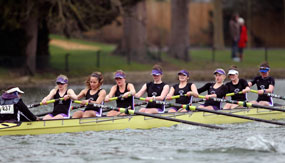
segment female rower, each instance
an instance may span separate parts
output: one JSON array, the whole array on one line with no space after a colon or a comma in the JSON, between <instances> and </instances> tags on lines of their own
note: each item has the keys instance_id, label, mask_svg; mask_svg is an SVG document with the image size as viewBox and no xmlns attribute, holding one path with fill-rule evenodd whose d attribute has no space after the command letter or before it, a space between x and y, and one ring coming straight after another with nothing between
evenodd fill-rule
<instances>
[{"instance_id":1,"label":"female rower","mask_svg":"<svg viewBox=\"0 0 285 163\"><path fill-rule=\"evenodd\" d=\"M225 97L227 92L227 88L223 83L226 77L226 74L224 70L219 68L214 71L215 81L215 83L207 83L202 87L198 89L198 93L202 93L203 92L208 91L208 95L204 96L206 100L204 104L199 106L201 108L212 110L218 110L222 109L221 106L221 102L218 102L211 99L209 98L223 98Z\"/></svg>"},{"instance_id":2,"label":"female rower","mask_svg":"<svg viewBox=\"0 0 285 163\"><path fill-rule=\"evenodd\" d=\"M180 95L180 96L177 100L176 98L176 103L181 104L192 104L192 96L197 97L198 97L198 93L196 85L188 82L189 78L189 72L185 70L182 70L178 72L178 77L179 83L172 86L166 98L167 100L171 100L171 97L174 95ZM167 111L170 112L178 112L176 111L186 112L186 110L183 110L179 107L172 107Z\"/></svg>"},{"instance_id":3,"label":"female rower","mask_svg":"<svg viewBox=\"0 0 285 163\"><path fill-rule=\"evenodd\" d=\"M233 93L236 95L231 96L232 101L233 100L240 101L247 101L247 92L251 91L246 80L244 79L239 79L239 73L237 67L238 66L233 66L229 69L228 73L228 77L229 77L231 81L226 83L227 88L229 93ZM226 109L233 109L239 106L236 104L234 104L226 103L223 108Z\"/></svg>"},{"instance_id":4,"label":"female rower","mask_svg":"<svg viewBox=\"0 0 285 163\"><path fill-rule=\"evenodd\" d=\"M116 82L116 85L112 86L112 87L108 95L106 96L105 101L108 102L110 98L112 98L115 94L115 97L120 97L116 100L117 106L118 107L125 108L129 108L134 109L134 96L136 92L133 84L131 83L126 83L126 77L125 73L121 70L117 70L114 75L114 78ZM120 114L120 112L113 110L109 112L108 111L107 116L116 116Z\"/></svg>"},{"instance_id":5,"label":"female rower","mask_svg":"<svg viewBox=\"0 0 285 163\"><path fill-rule=\"evenodd\" d=\"M86 83L86 88L81 91L78 95L77 98L80 99L84 96L86 100L83 100L81 104L83 105L90 104L103 104L106 95L106 91L105 90L101 88L101 86L103 83L103 75L100 73L102 72L94 72L87 78ZM95 117L98 116L98 117L102 116L102 108L93 106L87 105L84 111L81 110L74 113L72 117L73 118L91 117Z\"/></svg>"},{"instance_id":6,"label":"female rower","mask_svg":"<svg viewBox=\"0 0 285 163\"><path fill-rule=\"evenodd\" d=\"M52 113L48 114L43 117L43 120L53 119L57 119L70 118L70 111L72 106L72 102L71 99L77 99L77 97L73 90L72 89L68 89L68 80L67 76L63 75L59 75L56 79L56 84L55 88L51 90L47 96L42 99L42 103L44 104L48 104L46 102L49 100L53 99L64 98L64 100L60 100L55 102L54 104L54 108Z\"/></svg>"},{"instance_id":7,"label":"female rower","mask_svg":"<svg viewBox=\"0 0 285 163\"><path fill-rule=\"evenodd\" d=\"M272 97L268 97L265 93L273 93L275 84L275 81L273 77L269 76L270 70L269 64L265 62L260 65L259 73L260 71L260 76L255 77L251 82L248 82L249 87L253 86L255 84L257 85L258 93L258 97L256 101L251 101L251 103L256 104L268 106L273 106L273 101Z\"/></svg>"},{"instance_id":8,"label":"female rower","mask_svg":"<svg viewBox=\"0 0 285 163\"><path fill-rule=\"evenodd\" d=\"M157 65L154 65L152 71L153 82L150 82L143 85L139 92L134 96L139 97L141 97L146 91L147 95L146 99L147 101L152 100L163 101L165 98L169 90L169 86L162 81L162 76L163 72L161 66ZM140 112L153 113L164 113L165 109L165 106L161 104L157 104L154 102L149 102L146 107L147 108L142 108L139 110Z\"/></svg>"}]
</instances>

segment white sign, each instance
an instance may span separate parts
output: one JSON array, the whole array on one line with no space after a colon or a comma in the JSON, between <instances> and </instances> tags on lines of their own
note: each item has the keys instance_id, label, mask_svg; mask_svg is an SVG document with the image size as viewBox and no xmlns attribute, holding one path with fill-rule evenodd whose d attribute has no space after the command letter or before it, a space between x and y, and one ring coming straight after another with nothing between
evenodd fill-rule
<instances>
[{"instance_id":1,"label":"white sign","mask_svg":"<svg viewBox=\"0 0 285 163\"><path fill-rule=\"evenodd\" d=\"M0 114L14 114L14 105L0 105Z\"/></svg>"}]
</instances>

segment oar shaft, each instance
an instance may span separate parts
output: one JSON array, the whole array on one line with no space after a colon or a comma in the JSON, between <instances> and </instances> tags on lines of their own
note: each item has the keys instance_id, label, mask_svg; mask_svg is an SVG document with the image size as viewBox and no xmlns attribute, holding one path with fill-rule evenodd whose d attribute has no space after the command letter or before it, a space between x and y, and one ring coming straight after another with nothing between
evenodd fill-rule
<instances>
[{"instance_id":1,"label":"oar shaft","mask_svg":"<svg viewBox=\"0 0 285 163\"><path fill-rule=\"evenodd\" d=\"M285 110L284 109L276 108L270 106L266 106L262 105L254 104L248 102L242 101L229 100L216 98L210 98L213 99L215 101L230 103L240 105L238 106L251 107L258 108L262 108L275 111L285 112Z\"/></svg>"},{"instance_id":2,"label":"oar shaft","mask_svg":"<svg viewBox=\"0 0 285 163\"><path fill-rule=\"evenodd\" d=\"M202 108L197 107L195 106L185 105L169 103L164 102L160 101L153 101L152 99L152 101L157 103L158 104L165 104L172 106L179 107L193 111L197 110L198 111L208 112L211 113L221 115L234 117L244 119L256 121L267 123L279 125L285 125L285 123L278 122L267 120L257 118L253 117L244 116L230 113L227 113L219 111L210 110ZM217 99L219 98L210 98L214 100ZM140 98L138 99L142 100L145 98ZM200 98L203 97L205 96L201 96ZM224 99L220 99L218 100L222 100Z\"/></svg>"},{"instance_id":3,"label":"oar shaft","mask_svg":"<svg viewBox=\"0 0 285 163\"><path fill-rule=\"evenodd\" d=\"M141 112L140 112L133 110L129 110L125 108L118 108L110 106L103 105L97 104L93 104L95 107L110 108L110 109L120 111L122 113L126 113L127 110L128 114L135 115L133 114L140 115L148 117L151 117L159 119L171 121L176 122L187 124L198 126L206 127L214 129L225 129L225 128L217 126L216 126L205 124L189 121L177 119L169 117L166 117L158 115L152 114Z\"/></svg>"},{"instance_id":4,"label":"oar shaft","mask_svg":"<svg viewBox=\"0 0 285 163\"><path fill-rule=\"evenodd\" d=\"M244 116L236 114L221 112L210 110L196 107L196 110L210 113L222 115L234 117L244 119L255 121L267 123L278 125L285 125L285 123L278 122L262 119L261 119L253 117Z\"/></svg>"},{"instance_id":5,"label":"oar shaft","mask_svg":"<svg viewBox=\"0 0 285 163\"><path fill-rule=\"evenodd\" d=\"M262 119L251 117L234 114L221 112L219 112L215 111L206 109L200 108L193 106L190 106L190 111L192 107L192 110L197 110L207 112L223 115L226 115L239 118L251 120L256 121L268 123L272 124L281 125L285 125L285 123L278 122ZM229 100L216 98L211 98L212 100L221 102L225 102L240 105L238 106L252 107L263 108L272 110L277 111L282 111L284 112L285 110L276 108L273 108L266 106L257 105L240 101ZM196 108L193 108L194 107Z\"/></svg>"},{"instance_id":6,"label":"oar shaft","mask_svg":"<svg viewBox=\"0 0 285 163\"><path fill-rule=\"evenodd\" d=\"M158 115L152 114L151 115L143 112L139 112L135 111L135 114L145 116L151 117L164 120L172 121L181 123L188 124L192 125L205 127L217 129L224 129L224 128L217 126L200 123L197 123L192 121L188 121L179 119L172 118L170 117L166 117Z\"/></svg>"},{"instance_id":7,"label":"oar shaft","mask_svg":"<svg viewBox=\"0 0 285 163\"><path fill-rule=\"evenodd\" d=\"M50 104L61 100L64 100L64 98L57 98L59 99L54 99L47 101L46 100L46 104ZM32 104L28 105L28 108L38 107L39 106L43 105L43 104L41 101L40 103Z\"/></svg>"},{"instance_id":8,"label":"oar shaft","mask_svg":"<svg viewBox=\"0 0 285 163\"><path fill-rule=\"evenodd\" d=\"M278 95L276 94L268 93L264 93L264 95L268 95L267 96L279 99L285 100L285 97L283 96ZM251 88L250 92L255 93L257 94L258 92L258 90L252 90Z\"/></svg>"}]
</instances>

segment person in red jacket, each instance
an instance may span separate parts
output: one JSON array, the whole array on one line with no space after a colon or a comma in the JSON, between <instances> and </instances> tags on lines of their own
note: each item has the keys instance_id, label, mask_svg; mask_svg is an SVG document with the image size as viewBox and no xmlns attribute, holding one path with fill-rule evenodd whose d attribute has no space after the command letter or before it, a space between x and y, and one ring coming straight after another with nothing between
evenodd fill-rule
<instances>
[{"instance_id":1,"label":"person in red jacket","mask_svg":"<svg viewBox=\"0 0 285 163\"><path fill-rule=\"evenodd\" d=\"M239 55L240 61L244 60L243 59L243 50L246 46L247 40L248 39L247 36L247 29L245 25L244 19L240 17L238 20L238 22L240 26L240 38L238 43Z\"/></svg>"}]
</instances>

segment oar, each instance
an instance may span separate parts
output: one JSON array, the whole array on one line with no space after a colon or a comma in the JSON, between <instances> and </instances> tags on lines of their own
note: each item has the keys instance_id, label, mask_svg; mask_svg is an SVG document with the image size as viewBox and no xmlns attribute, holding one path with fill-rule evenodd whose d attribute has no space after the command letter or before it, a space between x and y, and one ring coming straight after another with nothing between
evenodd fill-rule
<instances>
[{"instance_id":1,"label":"oar","mask_svg":"<svg viewBox=\"0 0 285 163\"><path fill-rule=\"evenodd\" d=\"M168 117L166 117L158 115L152 114L142 112L134 111L136 110L131 110L124 108L119 108L111 106L102 105L98 104L93 104L94 107L99 107L103 108L108 109L119 111L122 113L124 113L132 115L141 115L143 116L155 118L165 120L176 122L187 124L198 126L206 127L214 129L225 129L225 128L217 126L205 124L195 122L184 120Z\"/></svg>"},{"instance_id":2,"label":"oar","mask_svg":"<svg viewBox=\"0 0 285 163\"><path fill-rule=\"evenodd\" d=\"M241 91L237 93L232 92L234 93L229 93L225 95L227 96L233 96L238 94L242 94L242 91Z\"/></svg>"},{"instance_id":3,"label":"oar","mask_svg":"<svg viewBox=\"0 0 285 163\"><path fill-rule=\"evenodd\" d=\"M247 102L243 101L239 101L231 100L216 98L209 98L215 101L222 102L230 103L240 105L238 106L249 107L260 108L276 111L285 112L285 109L282 109L269 106L260 105Z\"/></svg>"},{"instance_id":4,"label":"oar","mask_svg":"<svg viewBox=\"0 0 285 163\"><path fill-rule=\"evenodd\" d=\"M56 102L62 100L64 100L64 98L57 98L59 99L54 99L47 101L46 100L46 104L48 104ZM43 105L43 104L41 101L40 103L32 104L28 105L28 108L38 107L39 106Z\"/></svg>"},{"instance_id":5,"label":"oar","mask_svg":"<svg viewBox=\"0 0 285 163\"><path fill-rule=\"evenodd\" d=\"M134 106L138 106L145 105L148 103L146 102L142 102L140 103L134 104ZM82 104L82 101L78 100L74 100L73 102L78 104ZM111 110L113 109L108 109L110 110L103 110L103 112L106 112ZM87 103L86 105L85 103L85 106L90 105L94 105L92 104ZM83 104L82 106L84 106Z\"/></svg>"},{"instance_id":6,"label":"oar","mask_svg":"<svg viewBox=\"0 0 285 163\"><path fill-rule=\"evenodd\" d=\"M109 98L109 101L107 102L112 101L119 99L123 97L123 93L122 95L115 97ZM128 97L132 96L133 95L129 94Z\"/></svg>"},{"instance_id":7,"label":"oar","mask_svg":"<svg viewBox=\"0 0 285 163\"><path fill-rule=\"evenodd\" d=\"M203 109L205 108L200 108L195 106L183 105L179 104L171 103L160 101L149 100L150 102L154 102L158 104L170 105L171 106L179 107L183 108L187 110L196 111L200 111L207 112L220 115L229 116L244 119L255 121L257 121L267 123L279 125L285 125L285 123L278 122L267 120L251 117L245 116L229 113L222 112L213 110ZM139 98L139 100L141 100L145 101L145 98Z\"/></svg>"},{"instance_id":8,"label":"oar","mask_svg":"<svg viewBox=\"0 0 285 163\"><path fill-rule=\"evenodd\" d=\"M176 99L182 97L187 96L187 94L182 94L184 95L176 95L171 97L171 101L173 99ZM225 95L227 96L233 96L238 94L242 94L242 91L241 91L237 93L229 93Z\"/></svg>"},{"instance_id":9,"label":"oar","mask_svg":"<svg viewBox=\"0 0 285 163\"><path fill-rule=\"evenodd\" d=\"M267 96L279 99L285 100L285 96L281 96L276 94L268 93L264 93L264 95L268 95ZM250 92L255 93L257 94L258 92L258 90L252 90L251 88Z\"/></svg>"},{"instance_id":10,"label":"oar","mask_svg":"<svg viewBox=\"0 0 285 163\"><path fill-rule=\"evenodd\" d=\"M71 110L79 109L80 108L84 107L84 105L80 105L78 106L72 106ZM35 116L39 117L44 116L53 112L46 112L44 113L42 113Z\"/></svg>"},{"instance_id":11,"label":"oar","mask_svg":"<svg viewBox=\"0 0 285 163\"><path fill-rule=\"evenodd\" d=\"M184 95L179 95L171 96L171 99L169 100L176 99L182 97L186 97L188 95L186 94L182 94Z\"/></svg>"}]
</instances>

